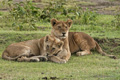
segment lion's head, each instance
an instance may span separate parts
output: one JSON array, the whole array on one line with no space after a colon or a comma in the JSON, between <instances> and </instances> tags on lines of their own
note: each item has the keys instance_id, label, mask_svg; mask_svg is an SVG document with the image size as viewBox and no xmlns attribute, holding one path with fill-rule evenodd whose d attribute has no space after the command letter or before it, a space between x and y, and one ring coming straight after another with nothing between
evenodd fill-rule
<instances>
[{"instance_id":1,"label":"lion's head","mask_svg":"<svg viewBox=\"0 0 120 80\"><path fill-rule=\"evenodd\" d=\"M51 19L52 30L51 33L58 38L64 38L68 37L68 33L70 28L72 24L72 20L67 20L66 22L62 21L59 21L55 19Z\"/></svg>"},{"instance_id":2,"label":"lion's head","mask_svg":"<svg viewBox=\"0 0 120 80\"><path fill-rule=\"evenodd\" d=\"M48 36L46 36L45 38L44 47L45 51L46 49L47 56L50 56L58 54L62 49L64 42L59 40L59 39L54 37Z\"/></svg>"}]
</instances>

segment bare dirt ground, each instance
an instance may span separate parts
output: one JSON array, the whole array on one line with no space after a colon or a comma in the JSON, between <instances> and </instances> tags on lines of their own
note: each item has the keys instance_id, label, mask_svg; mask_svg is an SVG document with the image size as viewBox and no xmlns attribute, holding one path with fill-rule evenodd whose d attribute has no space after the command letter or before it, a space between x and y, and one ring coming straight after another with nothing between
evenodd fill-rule
<instances>
[{"instance_id":1,"label":"bare dirt ground","mask_svg":"<svg viewBox=\"0 0 120 80\"><path fill-rule=\"evenodd\" d=\"M76 0L79 2L83 2L86 4L82 4L82 3L78 5L81 6L83 8L88 8L93 11L95 11L100 14L105 14L112 15L116 14L116 10L118 10L119 9L120 11L120 0ZM25 1L27 0L14 0L12 1L17 2ZM40 4L36 6L40 7L44 7L43 6L42 4ZM5 11L8 9L0 9L0 10ZM85 5L87 4L85 3L91 3L89 4ZM92 5L93 4L95 5Z\"/></svg>"},{"instance_id":2,"label":"bare dirt ground","mask_svg":"<svg viewBox=\"0 0 120 80\"><path fill-rule=\"evenodd\" d=\"M109 14L107 15L111 14L114 15L112 14L116 14L116 10L119 8L120 10L120 0L110 0L112 1L108 0L77 0L80 1L84 1L88 2L95 3L95 5L81 5L83 4L79 5L84 8L88 8L92 10L98 12L96 13L105 14Z\"/></svg>"},{"instance_id":3,"label":"bare dirt ground","mask_svg":"<svg viewBox=\"0 0 120 80\"><path fill-rule=\"evenodd\" d=\"M112 39L106 38L101 39L97 38L94 38L99 44L102 48L104 52L105 50L106 53L113 54L118 54L120 51L120 38L116 38Z\"/></svg>"}]
</instances>

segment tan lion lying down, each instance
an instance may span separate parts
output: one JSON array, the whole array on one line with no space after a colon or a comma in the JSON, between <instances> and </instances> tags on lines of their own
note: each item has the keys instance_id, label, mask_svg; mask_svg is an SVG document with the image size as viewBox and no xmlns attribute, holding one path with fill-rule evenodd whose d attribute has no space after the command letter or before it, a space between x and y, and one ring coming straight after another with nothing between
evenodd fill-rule
<instances>
[{"instance_id":1,"label":"tan lion lying down","mask_svg":"<svg viewBox=\"0 0 120 80\"><path fill-rule=\"evenodd\" d=\"M51 22L52 28L51 35L55 37L60 39L60 40L64 42L63 48L64 50L60 53L57 55L50 58L50 57L48 58L52 61L60 62L62 60L68 61L71 55L71 53L76 53L77 56L79 56L91 54L91 50L94 49L95 49L101 54L105 56L109 56L108 57L116 59L117 58L113 55L106 54L104 51L103 53L103 51L97 42L91 37L89 35L82 32L69 32L69 30L72 24L72 20L67 20L66 22L64 21L59 21L56 19L52 19Z\"/></svg>"},{"instance_id":2,"label":"tan lion lying down","mask_svg":"<svg viewBox=\"0 0 120 80\"><path fill-rule=\"evenodd\" d=\"M46 56L50 56L58 53L62 50L63 42L56 38L49 36L47 36L40 39L34 40L23 41L25 42L14 43L8 46L4 51L2 55L2 58L6 60L10 60L23 61L28 61L26 62L32 61L39 62L37 61L45 60L46 62L47 58ZM64 63L64 59L63 61L60 62L63 63Z\"/></svg>"}]
</instances>

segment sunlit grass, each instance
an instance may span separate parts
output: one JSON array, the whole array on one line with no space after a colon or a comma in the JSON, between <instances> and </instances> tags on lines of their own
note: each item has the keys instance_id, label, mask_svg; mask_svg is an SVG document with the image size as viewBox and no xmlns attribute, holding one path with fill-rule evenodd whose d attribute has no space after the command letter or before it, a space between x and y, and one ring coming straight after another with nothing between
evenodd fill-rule
<instances>
[{"instance_id":1,"label":"sunlit grass","mask_svg":"<svg viewBox=\"0 0 120 80\"><path fill-rule=\"evenodd\" d=\"M18 27L16 25L13 29L13 27L11 27L12 21L8 21L8 19L4 18L1 17L9 13L7 12L0 11L0 76L0 80L2 77L2 80L40 80L43 78L47 77L48 80L50 80L50 77L57 77L58 79L59 80L120 80L120 74L119 76L120 67L119 69L120 63L120 59L116 59L116 60L108 58L109 57L102 56L97 52L93 51L91 55L76 57L78 56L72 55L72 56L69 61L65 64L60 64L49 62L21 62L7 61L2 59L1 57L2 53L7 46L13 43L18 42L34 39L38 39L45 36L45 35L49 34L51 30L51 26L50 22L44 22L40 21L36 22L36 27L37 25L38 30L34 31L18 31L14 28ZM120 30L117 29L113 26L111 26L111 21L114 20L114 16L112 15L97 15L97 20L91 24L86 25L80 24L78 23L81 21L73 21L73 24L70 31L79 32L84 32L88 34L93 37L103 39L107 39L107 38L111 39L120 38ZM117 47L112 47L112 48L107 44L111 43L108 41L109 43L100 44L101 47L105 49L102 49L109 54L114 54L119 57L120 57L119 46L120 48L119 43ZM67 7L75 6L80 4L81 5L97 5L88 1L89 2L82 1L78 2L77 0L67 0L68 2ZM42 3L37 3L35 4L40 4L44 7L51 1L55 1L53 0L42 0ZM8 6L6 5L2 6L2 4L0 1L0 9L6 8ZM63 17L65 16L60 16L61 19L59 20L63 20L66 21L67 19ZM109 8L105 8L111 10L110 6ZM74 1L76 3L70 3ZM112 49L115 52L111 52ZM111 8L114 9L114 8L115 7ZM103 45L106 44L108 45ZM45 30L44 28L45 26Z\"/></svg>"},{"instance_id":2,"label":"sunlit grass","mask_svg":"<svg viewBox=\"0 0 120 80\"><path fill-rule=\"evenodd\" d=\"M49 80L51 76L52 77L56 77L60 79L75 80L85 80L83 79L95 80L99 79L100 80L116 80L120 79L119 73L118 75L120 69L119 68L120 64L119 62L120 60L115 60L105 57L102 56L97 54L93 54L93 55L79 57L73 56L71 58L66 64L60 64L49 62L30 62L32 63L24 62L19 62L7 61L0 59L0 69L1 67L0 75L3 79L4 80L16 80L20 79L31 80L38 80L44 78L42 77L47 77Z\"/></svg>"}]
</instances>

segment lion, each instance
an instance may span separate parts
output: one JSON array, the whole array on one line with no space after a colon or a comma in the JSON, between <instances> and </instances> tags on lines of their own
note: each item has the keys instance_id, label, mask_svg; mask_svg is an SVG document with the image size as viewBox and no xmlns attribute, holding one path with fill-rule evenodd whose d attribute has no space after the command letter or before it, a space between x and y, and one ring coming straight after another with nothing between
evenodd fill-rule
<instances>
[{"instance_id":1,"label":"lion","mask_svg":"<svg viewBox=\"0 0 120 80\"><path fill-rule=\"evenodd\" d=\"M107 54L108 53L103 52L102 48L101 48L97 42L90 36L87 34L83 32L69 32L69 40L70 52L72 53L76 53L77 56L79 56L91 54L91 50L94 49L95 49L101 54L104 56L108 56L108 57L116 59L116 56Z\"/></svg>"},{"instance_id":2,"label":"lion","mask_svg":"<svg viewBox=\"0 0 120 80\"><path fill-rule=\"evenodd\" d=\"M51 31L51 35L60 39L60 40L64 42L63 49L62 51L57 54L59 55L49 57L48 59L55 62L59 63L60 61L65 60L65 62L67 62L71 56L71 52L72 54L75 53L76 53L77 56L79 56L91 54L91 50L96 48L97 51L101 54L105 56L109 56L111 58L117 59L116 58L114 55L108 55L107 53L103 52L102 48L99 45L94 39L87 34L82 32L69 32L69 30L72 24L72 20L67 20L66 22L62 21L58 21L57 19L51 19L52 30Z\"/></svg>"},{"instance_id":3,"label":"lion","mask_svg":"<svg viewBox=\"0 0 120 80\"><path fill-rule=\"evenodd\" d=\"M55 57L54 55L47 58L49 59L49 60L54 62L61 63L61 61L64 61L65 64L70 58L71 56L70 48L69 48L68 33L70 28L72 24L72 20L67 20L66 22L64 21L59 21L55 19L51 19L52 30L51 31L51 36L55 37L59 39L64 42L63 48L61 52L59 52Z\"/></svg>"},{"instance_id":4,"label":"lion","mask_svg":"<svg viewBox=\"0 0 120 80\"><path fill-rule=\"evenodd\" d=\"M62 49L64 43L58 39L54 37L52 37L49 35L46 36L40 39L32 40L25 41L17 43L14 43L8 46L4 51L2 55L2 59L16 61L23 62L21 61L32 62L47 61L47 59L48 61L47 56L54 55L60 52ZM61 61L61 63L64 63L64 61Z\"/></svg>"}]
</instances>

